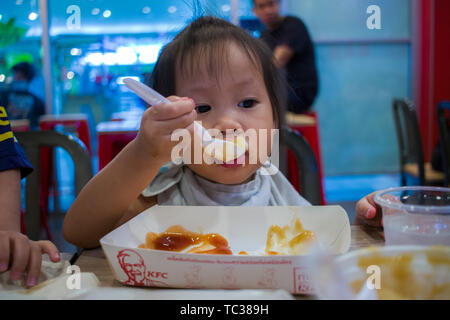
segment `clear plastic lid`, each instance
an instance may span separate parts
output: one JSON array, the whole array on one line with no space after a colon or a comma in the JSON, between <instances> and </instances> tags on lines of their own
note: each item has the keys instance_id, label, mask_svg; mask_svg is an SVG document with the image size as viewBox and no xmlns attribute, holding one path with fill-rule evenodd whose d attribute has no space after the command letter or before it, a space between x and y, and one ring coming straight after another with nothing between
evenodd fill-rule
<instances>
[{"instance_id":1,"label":"clear plastic lid","mask_svg":"<svg viewBox=\"0 0 450 320\"><path fill-rule=\"evenodd\" d=\"M450 214L450 188L418 186L409 186L405 187L400 187L383 190L377 192L374 197L374 201L380 206L399 210L403 210L408 212L417 214L422 213L447 215Z\"/></svg>"}]
</instances>

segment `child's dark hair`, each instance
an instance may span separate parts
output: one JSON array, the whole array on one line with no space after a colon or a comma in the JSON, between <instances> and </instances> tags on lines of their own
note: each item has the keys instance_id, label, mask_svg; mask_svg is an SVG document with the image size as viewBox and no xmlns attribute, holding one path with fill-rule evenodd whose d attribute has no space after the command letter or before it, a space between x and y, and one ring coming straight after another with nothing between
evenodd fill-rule
<instances>
[{"instance_id":1,"label":"child's dark hair","mask_svg":"<svg viewBox=\"0 0 450 320\"><path fill-rule=\"evenodd\" d=\"M233 42L243 49L257 70L260 70L271 102L274 121L279 129L282 121L280 111L285 101L285 91L284 81L273 62L273 57L271 51L261 40L254 38L244 30L222 19L206 16L197 19L191 23L175 37L173 41L164 47L161 53L150 78L148 84L165 96L175 95L175 70L188 76L194 73L200 65L206 64L207 72L218 79L222 66L228 62L226 46Z\"/></svg>"}]
</instances>

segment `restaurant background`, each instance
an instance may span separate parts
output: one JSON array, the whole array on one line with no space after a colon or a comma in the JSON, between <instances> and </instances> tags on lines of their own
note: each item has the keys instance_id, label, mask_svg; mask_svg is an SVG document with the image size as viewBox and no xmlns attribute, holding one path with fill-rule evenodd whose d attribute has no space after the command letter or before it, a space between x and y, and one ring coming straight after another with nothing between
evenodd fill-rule
<instances>
[{"instance_id":1,"label":"restaurant background","mask_svg":"<svg viewBox=\"0 0 450 320\"><path fill-rule=\"evenodd\" d=\"M427 84L432 80L420 75L421 65L417 60L425 41L431 49L438 44L431 43L425 31L435 30L420 24L426 22L427 10L434 10L436 22L449 3L444 0L338 0L281 0L282 14L299 16L308 28L314 42L319 76L319 94L312 109L317 111L324 176L325 197L328 203L340 203L351 213L354 208L354 202L371 191L400 185L397 141L392 111L392 99L397 98L411 98L419 107L426 156L429 157L436 138L436 128L430 121L429 111L438 99ZM138 118L145 108L142 101L125 88L121 80L125 77L135 77L141 80L152 71L160 50L168 42L191 20L200 14L214 14L240 25L257 38L262 27L252 12L252 0L227 0L195 1L181 0L153 1L131 0L126 1L86 0L2 0L0 6L0 90L5 90L12 79L11 67L18 62L29 62L37 68L38 74L51 87L51 96L47 91L46 112L54 115L80 113L87 115L91 135L94 169L98 168L96 126L100 123L124 116L134 119ZM73 164L66 153L59 149L56 173L61 201L58 205L65 211L73 200ZM366 22L369 16L365 9L374 4L381 8L381 29L368 29ZM50 76L45 77L44 61L48 56ZM42 45L47 30L49 37L48 51ZM48 12L48 26L44 18Z\"/></svg>"}]
</instances>

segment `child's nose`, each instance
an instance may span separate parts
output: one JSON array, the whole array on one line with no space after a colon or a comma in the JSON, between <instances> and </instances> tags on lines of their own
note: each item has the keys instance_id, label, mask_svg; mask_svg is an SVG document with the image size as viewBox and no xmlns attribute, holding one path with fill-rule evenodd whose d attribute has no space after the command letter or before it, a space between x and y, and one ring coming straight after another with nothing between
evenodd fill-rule
<instances>
[{"instance_id":1,"label":"child's nose","mask_svg":"<svg viewBox=\"0 0 450 320\"><path fill-rule=\"evenodd\" d=\"M222 118L218 121L214 127L214 128L218 130L225 136L226 134L235 133L242 131L243 131L243 128L239 121L236 120L232 118L226 117L227 118Z\"/></svg>"}]
</instances>

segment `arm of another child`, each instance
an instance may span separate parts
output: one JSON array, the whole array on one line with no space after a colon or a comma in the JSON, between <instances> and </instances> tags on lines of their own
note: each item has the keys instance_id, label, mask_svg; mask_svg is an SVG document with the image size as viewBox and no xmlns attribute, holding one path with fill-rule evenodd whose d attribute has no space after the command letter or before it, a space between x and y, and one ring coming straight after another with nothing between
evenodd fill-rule
<instances>
[{"instance_id":1,"label":"arm of another child","mask_svg":"<svg viewBox=\"0 0 450 320\"><path fill-rule=\"evenodd\" d=\"M52 242L48 241L32 241L26 236L20 233L20 213L21 207L20 194L20 169L12 169L10 170L0 171L0 186L1 190L0 195L0 273L10 269L10 276L12 280L16 280L21 279L24 273L27 272L26 283L27 287L31 287L37 284L40 272L42 257L42 253L47 253L53 262L58 262L60 258L58 250Z\"/></svg>"},{"instance_id":2,"label":"arm of another child","mask_svg":"<svg viewBox=\"0 0 450 320\"><path fill-rule=\"evenodd\" d=\"M359 225L367 225L377 227L383 226L381 209L374 201L374 196L376 192L373 192L363 198L357 202L356 207L356 212L354 220L354 224Z\"/></svg>"}]
</instances>

